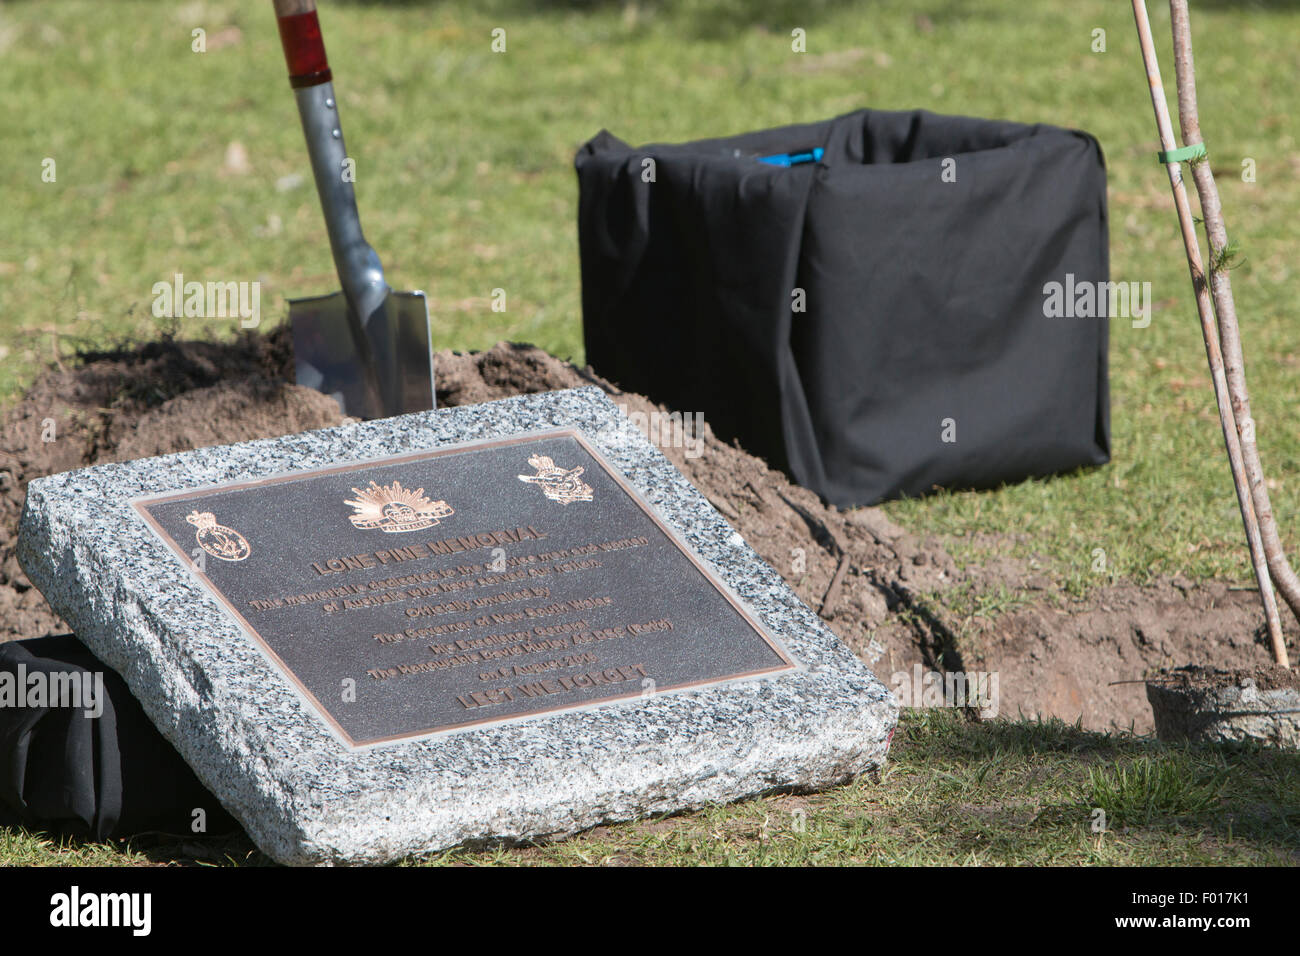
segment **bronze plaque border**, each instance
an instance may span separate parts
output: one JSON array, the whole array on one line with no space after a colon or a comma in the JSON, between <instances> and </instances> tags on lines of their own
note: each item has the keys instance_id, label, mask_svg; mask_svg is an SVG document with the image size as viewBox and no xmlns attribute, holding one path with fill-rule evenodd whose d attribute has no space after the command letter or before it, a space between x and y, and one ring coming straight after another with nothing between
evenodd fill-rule
<instances>
[{"instance_id":1,"label":"bronze plaque border","mask_svg":"<svg viewBox=\"0 0 1300 956\"><path fill-rule=\"evenodd\" d=\"M575 428L556 428L523 433L506 438L473 440L431 449L284 472L255 479L210 484L174 492L138 496L128 500L137 514L249 637L280 674L345 746L353 750L526 721L563 711L592 710L643 696L643 690L605 697L595 701L544 708L522 714L444 725L360 741L354 740L205 573L195 567L187 552L157 523L145 506L203 496L209 493L263 487L318 475L352 471L367 467L427 459L486 448L525 443L544 438L573 437L690 562L783 662L774 667L658 688L650 696L657 696L803 669L797 661L723 580L624 478L620 471Z\"/></svg>"}]
</instances>

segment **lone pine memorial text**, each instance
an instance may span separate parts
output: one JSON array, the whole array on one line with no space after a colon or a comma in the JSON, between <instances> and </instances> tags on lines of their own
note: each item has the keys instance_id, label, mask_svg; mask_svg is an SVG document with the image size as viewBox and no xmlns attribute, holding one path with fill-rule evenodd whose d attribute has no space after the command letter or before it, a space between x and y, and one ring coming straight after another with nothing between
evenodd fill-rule
<instances>
[{"instance_id":1,"label":"lone pine memorial text","mask_svg":"<svg viewBox=\"0 0 1300 956\"><path fill-rule=\"evenodd\" d=\"M135 499L133 506L350 748L790 670L796 666L781 645L576 431L559 430Z\"/></svg>"}]
</instances>

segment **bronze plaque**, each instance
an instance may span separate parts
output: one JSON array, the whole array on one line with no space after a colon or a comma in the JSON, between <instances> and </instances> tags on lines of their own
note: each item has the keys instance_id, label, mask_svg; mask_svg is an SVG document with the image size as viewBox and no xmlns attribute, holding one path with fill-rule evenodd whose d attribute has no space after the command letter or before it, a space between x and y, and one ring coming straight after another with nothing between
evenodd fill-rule
<instances>
[{"instance_id":1,"label":"bronze plaque","mask_svg":"<svg viewBox=\"0 0 1300 956\"><path fill-rule=\"evenodd\" d=\"M349 747L364 746L787 670L796 666L778 642L577 431L559 430L135 499L133 506Z\"/></svg>"}]
</instances>

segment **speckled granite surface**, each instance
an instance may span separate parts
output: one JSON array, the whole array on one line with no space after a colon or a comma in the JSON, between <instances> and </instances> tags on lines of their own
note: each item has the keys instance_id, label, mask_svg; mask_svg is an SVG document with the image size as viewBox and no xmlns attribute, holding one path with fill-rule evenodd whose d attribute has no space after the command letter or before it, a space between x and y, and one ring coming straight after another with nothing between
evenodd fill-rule
<instances>
[{"instance_id":1,"label":"speckled granite surface","mask_svg":"<svg viewBox=\"0 0 1300 956\"><path fill-rule=\"evenodd\" d=\"M604 822L728 801L784 786L823 788L881 764L898 710L887 689L746 544L704 498L595 387L524 397L64 473L31 483L21 524L19 558L29 577L89 647L123 676L151 719L266 853L281 862L301 864L375 863L483 839L558 837ZM134 497L551 428L577 427L785 644L802 669L788 673L357 751L343 747L231 618L152 533L128 503Z\"/></svg>"}]
</instances>

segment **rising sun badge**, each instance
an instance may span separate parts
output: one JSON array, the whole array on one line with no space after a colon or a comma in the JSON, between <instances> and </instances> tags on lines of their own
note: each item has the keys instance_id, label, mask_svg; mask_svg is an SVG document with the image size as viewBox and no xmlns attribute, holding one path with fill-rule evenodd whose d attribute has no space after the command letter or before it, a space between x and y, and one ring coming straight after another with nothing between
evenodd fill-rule
<instances>
[{"instance_id":1,"label":"rising sun badge","mask_svg":"<svg viewBox=\"0 0 1300 956\"><path fill-rule=\"evenodd\" d=\"M197 528L196 541L205 552L221 560L228 561L241 561L249 557L251 550L249 542L239 532L218 523L212 513L192 511L185 519Z\"/></svg>"},{"instance_id":2,"label":"rising sun badge","mask_svg":"<svg viewBox=\"0 0 1300 956\"><path fill-rule=\"evenodd\" d=\"M556 466L552 458L540 455L534 455L528 459L530 465L537 471L537 475L517 475L521 482L539 484L547 498L565 504L593 500L593 489L579 478L585 472L582 466L566 469Z\"/></svg>"},{"instance_id":3,"label":"rising sun badge","mask_svg":"<svg viewBox=\"0 0 1300 956\"><path fill-rule=\"evenodd\" d=\"M379 529L387 533L402 533L425 529L440 523L440 519L451 515L455 512L444 500L432 501L425 496L423 488L412 490L403 488L398 480L387 486L379 486L373 480L367 489L351 488L357 498L345 501L357 512L349 518L353 525L360 529Z\"/></svg>"}]
</instances>

